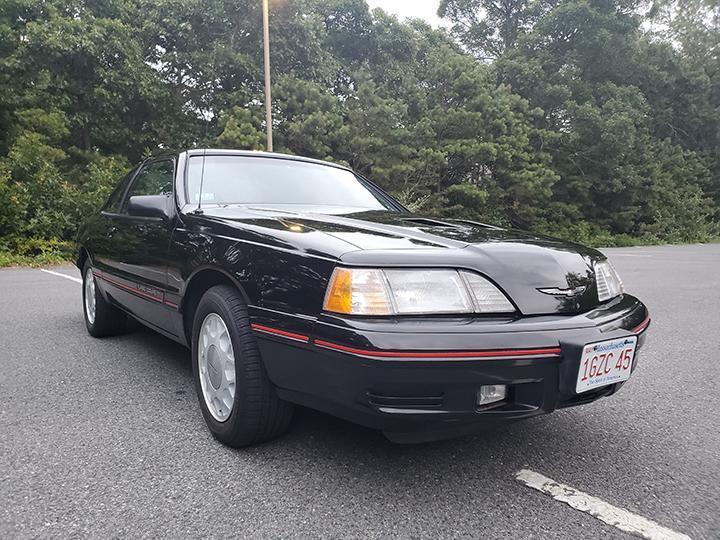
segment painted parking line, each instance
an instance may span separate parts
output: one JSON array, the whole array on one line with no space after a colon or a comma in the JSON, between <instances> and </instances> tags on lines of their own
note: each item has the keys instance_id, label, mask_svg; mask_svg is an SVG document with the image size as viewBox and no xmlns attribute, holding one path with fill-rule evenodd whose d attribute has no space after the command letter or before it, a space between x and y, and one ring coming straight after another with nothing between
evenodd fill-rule
<instances>
[{"instance_id":1,"label":"painted parking line","mask_svg":"<svg viewBox=\"0 0 720 540\"><path fill-rule=\"evenodd\" d=\"M79 278L58 272L52 271L53 270L43 269L41 267L40 271L57 276L62 277L66 279L71 280L78 283L82 283L82 280Z\"/></svg>"},{"instance_id":2,"label":"painted parking line","mask_svg":"<svg viewBox=\"0 0 720 540\"><path fill-rule=\"evenodd\" d=\"M664 527L651 520L610 504L567 485L560 483L531 470L523 469L516 473L516 479L525 485L550 496L557 501L563 502L575 509L591 515L607 524L634 535L650 540L691 540L689 536Z\"/></svg>"}]
</instances>

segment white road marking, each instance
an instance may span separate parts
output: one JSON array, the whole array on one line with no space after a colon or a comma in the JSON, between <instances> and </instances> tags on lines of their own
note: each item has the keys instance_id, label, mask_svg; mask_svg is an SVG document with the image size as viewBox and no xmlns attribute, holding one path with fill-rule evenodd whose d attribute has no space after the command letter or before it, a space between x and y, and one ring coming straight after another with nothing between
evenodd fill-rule
<instances>
[{"instance_id":1,"label":"white road marking","mask_svg":"<svg viewBox=\"0 0 720 540\"><path fill-rule=\"evenodd\" d=\"M82 280L79 278L61 273L46 269L39 269L39 270L47 273L50 274L68 279L78 283L82 283Z\"/></svg>"},{"instance_id":2,"label":"white road marking","mask_svg":"<svg viewBox=\"0 0 720 540\"><path fill-rule=\"evenodd\" d=\"M516 473L516 479L527 486L550 496L556 500L563 502L576 509L591 515L607 524L634 535L650 540L691 540L689 536L664 527L651 520L610 504L600 499L587 494L572 487L555 481L531 470L523 469Z\"/></svg>"}]
</instances>

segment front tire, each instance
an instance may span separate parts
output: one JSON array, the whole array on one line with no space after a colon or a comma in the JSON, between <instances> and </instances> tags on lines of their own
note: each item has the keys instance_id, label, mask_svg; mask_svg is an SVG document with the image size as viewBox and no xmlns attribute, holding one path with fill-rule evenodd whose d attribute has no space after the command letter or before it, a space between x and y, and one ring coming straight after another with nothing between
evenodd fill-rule
<instances>
[{"instance_id":1,"label":"front tire","mask_svg":"<svg viewBox=\"0 0 720 540\"><path fill-rule=\"evenodd\" d=\"M90 335L97 338L120 334L127 330L127 316L117 308L106 301L98 289L96 280L93 274L91 265L88 260L84 266L83 271L83 288L82 292L83 310L86 327Z\"/></svg>"},{"instance_id":2,"label":"front tire","mask_svg":"<svg viewBox=\"0 0 720 540\"><path fill-rule=\"evenodd\" d=\"M196 389L202 412L209 429L215 438L230 447L242 447L273 439L286 431L292 416L292 405L279 399L274 388L267 375L250 323L246 305L236 288L225 285L211 287L201 298L194 316L192 335L192 362Z\"/></svg>"}]
</instances>

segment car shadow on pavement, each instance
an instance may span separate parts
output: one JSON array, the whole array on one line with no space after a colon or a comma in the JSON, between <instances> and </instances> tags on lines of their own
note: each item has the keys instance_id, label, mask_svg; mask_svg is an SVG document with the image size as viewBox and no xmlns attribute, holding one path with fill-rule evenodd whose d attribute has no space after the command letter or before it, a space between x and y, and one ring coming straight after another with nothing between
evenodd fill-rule
<instances>
[{"instance_id":1,"label":"car shadow on pavement","mask_svg":"<svg viewBox=\"0 0 720 540\"><path fill-rule=\"evenodd\" d=\"M462 465L483 469L501 467L506 476L508 466L513 471L535 462L558 463L581 456L585 460L601 460L620 444L628 445L628 440L636 442L642 433L629 426L609 437L589 408L557 411L551 415L529 419L459 438L413 445L403 445L390 442L381 432L360 426L324 413L298 406L288 433L278 439L256 446L235 451L246 459L290 460L296 468L299 460L312 470L324 462L331 472L354 466L355 475L362 475L363 470L376 481L378 472L385 474L390 481L409 463L425 473L463 474ZM148 329L139 328L129 334L111 339L127 342L128 347L142 356L143 366L159 372L170 370L184 382L186 404L195 407L190 350ZM205 431L201 415L197 414L188 422L197 423L192 430ZM160 393L168 390L161 388L146 390Z\"/></svg>"},{"instance_id":2,"label":"car shadow on pavement","mask_svg":"<svg viewBox=\"0 0 720 540\"><path fill-rule=\"evenodd\" d=\"M129 322L128 333L112 338L121 341L126 341L139 350L146 350L149 362L156 362L162 365L166 368L172 366L192 377L192 365L190 351L189 349L134 321Z\"/></svg>"}]
</instances>

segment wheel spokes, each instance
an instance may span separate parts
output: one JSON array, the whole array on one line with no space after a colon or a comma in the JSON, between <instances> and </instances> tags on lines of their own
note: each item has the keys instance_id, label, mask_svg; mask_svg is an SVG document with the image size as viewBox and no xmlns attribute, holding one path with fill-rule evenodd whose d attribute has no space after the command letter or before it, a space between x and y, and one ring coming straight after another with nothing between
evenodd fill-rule
<instances>
[{"instance_id":1,"label":"wheel spokes","mask_svg":"<svg viewBox=\"0 0 720 540\"><path fill-rule=\"evenodd\" d=\"M203 321L200 331L198 347L198 363L203 397L208 409L213 417L220 422L227 420L232 412L234 404L236 381L235 358L231 340L227 326L220 315L216 313L209 313ZM220 372L219 382L215 376L216 388L211 377L211 371L217 374L216 369ZM214 364L211 370L210 363Z\"/></svg>"}]
</instances>

